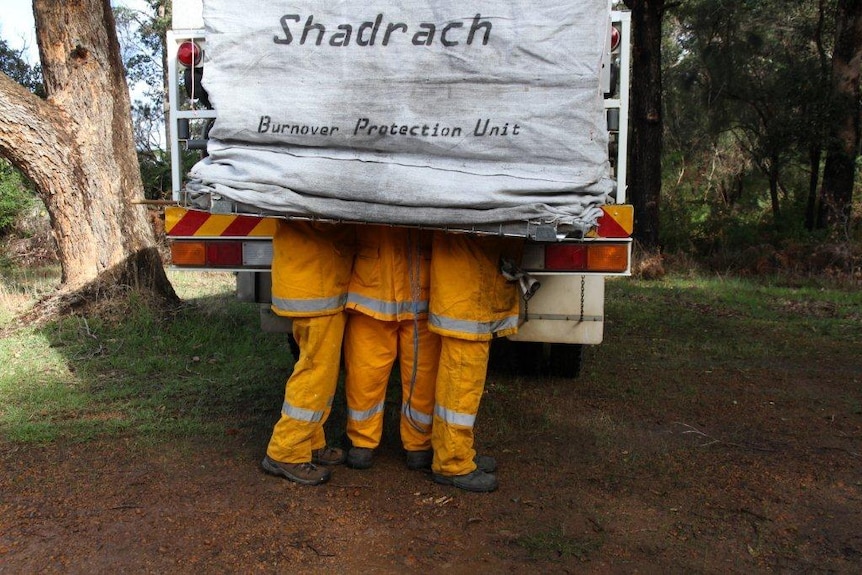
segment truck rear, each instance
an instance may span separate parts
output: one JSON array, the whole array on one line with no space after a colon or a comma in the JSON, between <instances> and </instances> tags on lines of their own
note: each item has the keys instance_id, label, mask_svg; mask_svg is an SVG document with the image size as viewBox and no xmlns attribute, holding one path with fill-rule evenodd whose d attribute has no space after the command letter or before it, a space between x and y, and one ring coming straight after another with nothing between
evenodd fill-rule
<instances>
[{"instance_id":1,"label":"truck rear","mask_svg":"<svg viewBox=\"0 0 862 575\"><path fill-rule=\"evenodd\" d=\"M275 7L258 24L236 25L241 10L220 0L174 1L168 60L173 197L177 205L166 209L166 227L175 269L235 271L239 299L260 304L263 329L282 330L288 327L269 310L271 237L277 217L415 226L478 234L514 235L525 238L524 281L542 285L532 297L522 301L520 332L511 338L515 349L531 350L522 361L558 375L575 376L580 368L582 346L600 344L603 338L605 278L630 274L633 209L626 202L625 175L627 147L630 19L628 12L592 10L589 31L602 45L563 45L576 36L562 36L548 49L553 58L572 59L565 67L544 56L534 72L535 50L518 39L531 24L497 16L491 8L459 18L436 18L436 13L452 3L438 2L437 10L400 12L386 4L358 6L347 15ZM360 201L382 189L385 195L344 207L341 197L295 193L315 185L331 190L353 181ZM509 75L467 61L482 50L497 50L490 56L474 56L525 68ZM215 154L193 168L190 183L182 167L183 149ZM579 76L574 89L585 96L570 103L558 67ZM374 61L378 54L411 70L408 85L394 66L382 75ZM297 104L269 102L263 85L295 94ZM415 188L426 195L431 178L443 207L411 195ZM373 102L351 107L343 102L382 96L391 103L375 109ZM592 91L598 95L601 122L589 118ZM266 36L263 47L236 48L253 35ZM388 78L397 88L367 95ZM262 75L254 70L261 60L274 60ZM567 51L584 55L586 73ZM545 19L558 17L551 1ZM517 54L526 54L531 66L521 64ZM599 67L590 68L594 54L600 55ZM416 81L416 76L428 65L427 76ZM457 115L467 106L469 121ZM236 183L238 172L252 179ZM275 157L287 167L273 168ZM230 177L218 179L229 165ZM544 74L554 80L533 80ZM388 188L378 182L395 180Z\"/></svg>"}]
</instances>

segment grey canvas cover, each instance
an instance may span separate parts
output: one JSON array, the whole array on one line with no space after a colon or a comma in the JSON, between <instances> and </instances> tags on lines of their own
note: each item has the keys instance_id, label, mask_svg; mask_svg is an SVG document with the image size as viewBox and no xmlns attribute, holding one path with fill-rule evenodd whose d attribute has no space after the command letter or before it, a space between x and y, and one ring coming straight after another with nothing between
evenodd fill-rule
<instances>
[{"instance_id":1,"label":"grey canvas cover","mask_svg":"<svg viewBox=\"0 0 862 575\"><path fill-rule=\"evenodd\" d=\"M609 178L607 130L599 79L609 24L608 0L508 0L469 2L463 0L333 1L304 2L243 0L203 0L206 39L203 82L218 116L209 136L208 156L193 167L187 189L192 202L224 197L261 213L354 221L512 231L526 225L552 225L562 230L585 231L593 226L614 184Z\"/></svg>"}]
</instances>

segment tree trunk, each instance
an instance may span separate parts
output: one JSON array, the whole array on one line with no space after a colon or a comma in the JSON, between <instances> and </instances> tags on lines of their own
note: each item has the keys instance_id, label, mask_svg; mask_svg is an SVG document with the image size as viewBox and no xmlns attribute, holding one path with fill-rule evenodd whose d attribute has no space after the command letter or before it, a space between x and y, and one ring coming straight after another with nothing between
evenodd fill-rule
<instances>
[{"instance_id":1,"label":"tree trunk","mask_svg":"<svg viewBox=\"0 0 862 575\"><path fill-rule=\"evenodd\" d=\"M143 188L135 151L128 92L109 0L34 0L34 16L47 100L38 98L0 74L0 152L33 181L48 210L61 264L63 291L70 292L103 277L155 290L159 294L175 301L176 296L166 277L155 246L155 236L144 207L133 202L143 197Z\"/></svg>"},{"instance_id":2,"label":"tree trunk","mask_svg":"<svg viewBox=\"0 0 862 575\"><path fill-rule=\"evenodd\" d=\"M805 227L808 231L812 231L815 227L817 208L817 193L819 181L819 173L822 151L819 143L812 143L809 147L809 159L810 173L805 215Z\"/></svg>"},{"instance_id":3,"label":"tree trunk","mask_svg":"<svg viewBox=\"0 0 862 575\"><path fill-rule=\"evenodd\" d=\"M631 114L632 128L629 151L629 174L628 189L634 209L634 237L646 248L659 248L659 224L661 189L662 114L661 46L664 0L626 0L625 4L632 10L633 44L631 102Z\"/></svg>"},{"instance_id":4,"label":"tree trunk","mask_svg":"<svg viewBox=\"0 0 862 575\"><path fill-rule=\"evenodd\" d=\"M822 184L818 226L839 231L849 222L855 176L856 160L860 143L860 72L862 68L862 0L839 0L836 15L836 40L832 59L831 132L827 140L827 152Z\"/></svg>"},{"instance_id":5,"label":"tree trunk","mask_svg":"<svg viewBox=\"0 0 862 575\"><path fill-rule=\"evenodd\" d=\"M774 154L771 158L767 173L768 175L770 194L771 207L774 225L777 227L780 225L781 215L779 195L779 176L780 175L778 154Z\"/></svg>"}]
</instances>

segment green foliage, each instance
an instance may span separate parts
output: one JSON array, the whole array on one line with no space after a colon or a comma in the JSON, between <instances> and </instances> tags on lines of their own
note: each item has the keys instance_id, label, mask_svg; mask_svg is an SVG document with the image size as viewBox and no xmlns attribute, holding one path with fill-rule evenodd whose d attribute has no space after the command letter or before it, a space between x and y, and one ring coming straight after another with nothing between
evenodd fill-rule
<instances>
[{"instance_id":1,"label":"green foliage","mask_svg":"<svg viewBox=\"0 0 862 575\"><path fill-rule=\"evenodd\" d=\"M155 149L150 151L139 151L138 156L145 196L148 199L165 199L170 196L171 182L171 167L169 154L161 150Z\"/></svg>"},{"instance_id":2,"label":"green foliage","mask_svg":"<svg viewBox=\"0 0 862 575\"><path fill-rule=\"evenodd\" d=\"M166 10L166 0L147 0L147 10L138 10L122 6L115 7L114 12L121 48L121 52L130 85L139 85L143 87L147 105L155 109L161 109L165 93L163 74L162 57L164 50L165 33L170 21L170 13Z\"/></svg>"},{"instance_id":3,"label":"green foliage","mask_svg":"<svg viewBox=\"0 0 862 575\"><path fill-rule=\"evenodd\" d=\"M10 48L5 40L0 39L0 72L4 73L17 82L41 97L45 97L45 91L42 79L41 66L30 67L23 58L20 51L15 51Z\"/></svg>"},{"instance_id":4,"label":"green foliage","mask_svg":"<svg viewBox=\"0 0 862 575\"><path fill-rule=\"evenodd\" d=\"M169 199L171 194L171 160L169 152L156 148L148 150L139 150L138 157L146 199ZM187 173L196 162L200 160L200 152L195 151L181 150L180 158L182 162L181 173Z\"/></svg>"},{"instance_id":5,"label":"green foliage","mask_svg":"<svg viewBox=\"0 0 862 575\"><path fill-rule=\"evenodd\" d=\"M0 236L7 234L14 225L22 213L23 213L36 203L34 192L28 188L19 172L13 168L8 162L0 157Z\"/></svg>"},{"instance_id":6,"label":"green foliage","mask_svg":"<svg viewBox=\"0 0 862 575\"><path fill-rule=\"evenodd\" d=\"M718 10L712 1L694 0L676 4L665 19L663 52L665 124L665 148L663 157L662 244L671 251L683 250L701 258L741 251L766 243L778 248L790 241L823 239L806 231L817 191L829 109L830 61L834 31L834 0L819 3L800 0L789 2L753 2L746 0L728 0ZM858 215L850 227L859 228Z\"/></svg>"},{"instance_id":7,"label":"green foliage","mask_svg":"<svg viewBox=\"0 0 862 575\"><path fill-rule=\"evenodd\" d=\"M163 146L161 135L165 124L164 106L167 89L163 59L165 52L165 33L170 23L170 3L166 0L146 0L146 9L140 10L118 5L113 8L126 76L135 98L132 105L132 115L136 147L142 154L153 154ZM151 181L144 180L148 198L158 198L162 189L154 190L152 186L157 186L159 178L153 173L155 159L150 159L151 165L141 169L144 177L153 176Z\"/></svg>"}]
</instances>

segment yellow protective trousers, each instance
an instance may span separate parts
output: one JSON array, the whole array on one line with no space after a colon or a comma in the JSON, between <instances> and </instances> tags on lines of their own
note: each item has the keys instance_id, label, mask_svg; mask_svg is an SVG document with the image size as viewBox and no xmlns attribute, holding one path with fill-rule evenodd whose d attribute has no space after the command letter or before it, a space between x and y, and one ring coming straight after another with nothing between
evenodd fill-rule
<instances>
[{"instance_id":1,"label":"yellow protective trousers","mask_svg":"<svg viewBox=\"0 0 862 575\"><path fill-rule=\"evenodd\" d=\"M450 476L467 474L476 469L473 429L485 385L491 338L516 333L518 326L519 297L517 285L506 281L499 269L502 256L519 263L523 240L516 239L435 232L432 248L429 329L441 335L441 350L436 387L432 439L434 454L432 472Z\"/></svg>"},{"instance_id":2,"label":"yellow protective trousers","mask_svg":"<svg viewBox=\"0 0 862 575\"><path fill-rule=\"evenodd\" d=\"M478 341L459 339L451 337L441 337L440 365L436 384L435 407L431 441L434 452L432 471L439 474L454 476L467 474L476 469L473 427L484 389L490 346L490 341Z\"/></svg>"},{"instance_id":3,"label":"yellow protective trousers","mask_svg":"<svg viewBox=\"0 0 862 575\"><path fill-rule=\"evenodd\" d=\"M381 441L387 387L392 368L397 356L399 363L402 400L400 422L401 443L406 451L419 451L431 449L431 429L434 404L434 392L441 338L428 330L426 317L414 320L383 321L358 313L348 313L344 350L346 373L345 385L348 409L347 434L353 446L375 449Z\"/></svg>"},{"instance_id":4,"label":"yellow protective trousers","mask_svg":"<svg viewBox=\"0 0 862 575\"><path fill-rule=\"evenodd\" d=\"M272 288L273 309L275 313L293 318L293 333L300 349L300 355L285 386L285 397L280 417L274 428L266 453L274 460L289 463L310 462L313 450L325 447L323 425L329 414L340 368L341 350L346 320L344 309L353 261L355 232L352 226L279 220L273 239Z\"/></svg>"},{"instance_id":5,"label":"yellow protective trousers","mask_svg":"<svg viewBox=\"0 0 862 575\"><path fill-rule=\"evenodd\" d=\"M267 450L267 455L274 460L287 463L310 462L312 450L320 449L326 445L323 426L330 412L339 373L342 339L347 314L341 312L324 316L293 318L293 334L299 346L300 356L285 386L285 397L280 418L274 428Z\"/></svg>"},{"instance_id":6,"label":"yellow protective trousers","mask_svg":"<svg viewBox=\"0 0 862 575\"><path fill-rule=\"evenodd\" d=\"M439 337L428 330L427 323L431 235L429 231L385 226L362 226L357 228L358 248L350 283L347 307L349 311L344 350L346 374L345 384L348 410L347 433L354 447L374 448L379 445L382 433L386 393L392 367L398 357L402 385L401 438L404 448L411 451L430 449L430 436L434 399L434 388L439 352Z\"/></svg>"}]
</instances>

